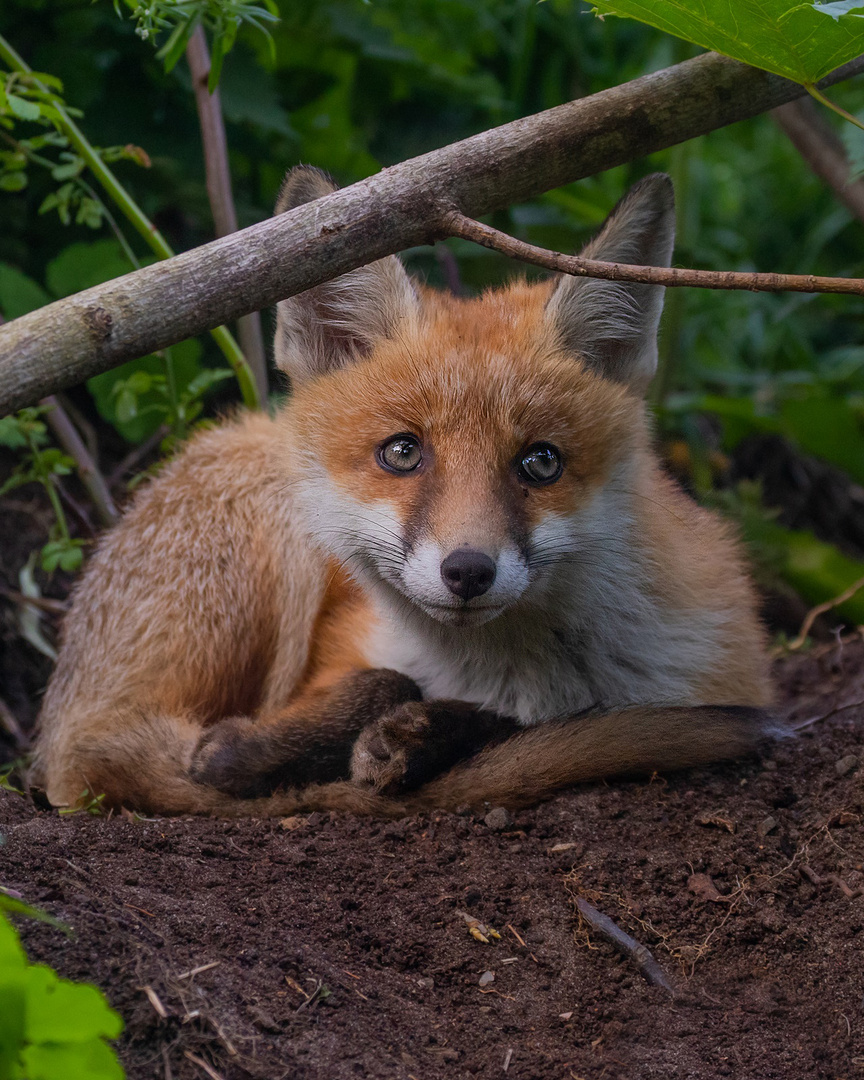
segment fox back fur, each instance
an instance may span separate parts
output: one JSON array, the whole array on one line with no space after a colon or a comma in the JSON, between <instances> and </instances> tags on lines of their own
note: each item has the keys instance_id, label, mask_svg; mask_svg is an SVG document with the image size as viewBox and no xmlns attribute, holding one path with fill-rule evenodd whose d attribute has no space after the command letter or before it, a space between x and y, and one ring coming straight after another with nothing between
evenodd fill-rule
<instances>
[{"instance_id":1,"label":"fox back fur","mask_svg":"<svg viewBox=\"0 0 864 1080\"><path fill-rule=\"evenodd\" d=\"M655 370L662 288L567 277L461 299L416 286L394 256L280 303L274 353L294 386L288 405L276 416L245 415L198 435L135 500L120 524L104 537L75 592L59 661L43 705L34 776L54 805L73 805L89 791L116 805L164 813L263 814L332 807L387 814L470 803L525 804L578 780L706 762L747 750L762 733L769 694L766 654L752 587L728 525L695 504L663 473L654 454L643 394ZM669 265L675 224L671 182L659 174L642 181L623 199L584 254L609 261ZM333 187L319 171L301 167L287 177L276 212L327 194Z\"/></svg>"}]
</instances>

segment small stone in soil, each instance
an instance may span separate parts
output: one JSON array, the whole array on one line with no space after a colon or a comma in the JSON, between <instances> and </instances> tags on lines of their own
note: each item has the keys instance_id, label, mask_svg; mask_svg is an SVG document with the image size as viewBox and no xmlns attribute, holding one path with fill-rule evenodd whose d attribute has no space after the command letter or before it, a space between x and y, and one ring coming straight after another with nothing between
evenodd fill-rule
<instances>
[{"instance_id":1,"label":"small stone in soil","mask_svg":"<svg viewBox=\"0 0 864 1080\"><path fill-rule=\"evenodd\" d=\"M498 807L493 809L486 814L484 821L487 827L495 831L501 831L509 827L512 823L512 818L506 809L502 807Z\"/></svg>"}]
</instances>

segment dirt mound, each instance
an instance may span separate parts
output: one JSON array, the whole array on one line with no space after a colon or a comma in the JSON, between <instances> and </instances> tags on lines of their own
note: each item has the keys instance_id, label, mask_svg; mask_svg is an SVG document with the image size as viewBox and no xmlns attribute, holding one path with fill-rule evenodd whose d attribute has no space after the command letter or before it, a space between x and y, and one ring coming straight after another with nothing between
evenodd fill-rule
<instances>
[{"instance_id":1,"label":"dirt mound","mask_svg":"<svg viewBox=\"0 0 864 1080\"><path fill-rule=\"evenodd\" d=\"M389 824L327 814L287 821L136 820L38 812L22 797L4 793L0 806L2 883L68 922L76 932L71 940L43 924L19 923L30 954L73 978L96 980L127 1022L120 1050L130 1077L295 1080L485 1078L735 1077L739 1080L853 1077L864 1067L864 836L864 643L857 640L784 663L778 672L796 721L816 720L795 739L768 746L761 759L636 783L612 783L574 790L512 820L505 814L438 814ZM572 904L580 894L650 949L679 989L675 997L646 983L634 964L578 921Z\"/></svg>"}]
</instances>

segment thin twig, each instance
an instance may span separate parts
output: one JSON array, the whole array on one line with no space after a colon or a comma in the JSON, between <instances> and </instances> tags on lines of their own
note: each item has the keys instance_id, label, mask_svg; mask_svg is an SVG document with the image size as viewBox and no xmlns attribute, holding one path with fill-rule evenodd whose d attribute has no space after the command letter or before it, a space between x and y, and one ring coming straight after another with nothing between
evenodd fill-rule
<instances>
[{"instance_id":1,"label":"thin twig","mask_svg":"<svg viewBox=\"0 0 864 1080\"><path fill-rule=\"evenodd\" d=\"M204 28L199 24L187 43L186 56L193 82L203 146L207 192L217 236L221 237L237 231L238 225L232 187L225 129L219 89L209 90L210 60ZM268 386L266 362L259 312L254 312L238 319L238 334L242 350L253 373L261 400L266 401Z\"/></svg>"},{"instance_id":2,"label":"thin twig","mask_svg":"<svg viewBox=\"0 0 864 1080\"><path fill-rule=\"evenodd\" d=\"M52 479L53 487L62 503L76 516L79 522L91 537L96 536L96 529L85 507L80 504L71 494L63 484L60 477L54 476ZM47 489L50 498L51 489Z\"/></svg>"},{"instance_id":3,"label":"thin twig","mask_svg":"<svg viewBox=\"0 0 864 1080\"><path fill-rule=\"evenodd\" d=\"M159 1017L164 1020L168 1020L168 1013L160 999L152 987L147 984L139 988L145 995Z\"/></svg>"},{"instance_id":4,"label":"thin twig","mask_svg":"<svg viewBox=\"0 0 864 1080\"><path fill-rule=\"evenodd\" d=\"M827 712L819 715L810 717L804 720L791 725L790 731L797 732L821 722L822 722L850 709L864 708L864 700L858 700L849 702L834 707Z\"/></svg>"},{"instance_id":5,"label":"thin twig","mask_svg":"<svg viewBox=\"0 0 864 1080\"><path fill-rule=\"evenodd\" d=\"M183 979L190 978L221 965L222 961L213 961L193 968L177 975L176 978L178 981Z\"/></svg>"},{"instance_id":6,"label":"thin twig","mask_svg":"<svg viewBox=\"0 0 864 1080\"><path fill-rule=\"evenodd\" d=\"M813 173L823 181L856 218L864 222L864 182L850 179L850 167L842 142L826 121L820 111L810 99L805 98L779 107L770 113L774 120L790 140Z\"/></svg>"},{"instance_id":7,"label":"thin twig","mask_svg":"<svg viewBox=\"0 0 864 1080\"><path fill-rule=\"evenodd\" d=\"M864 577L861 577L840 594L834 598L813 607L807 614L801 626L798 636L786 646L788 651L794 651L800 649L804 644L815 620L821 615L846 602L864 587Z\"/></svg>"},{"instance_id":8,"label":"thin twig","mask_svg":"<svg viewBox=\"0 0 864 1080\"><path fill-rule=\"evenodd\" d=\"M198 1066L213 1080L224 1080L224 1078L203 1059L188 1050L184 1050L184 1056L189 1060Z\"/></svg>"},{"instance_id":9,"label":"thin twig","mask_svg":"<svg viewBox=\"0 0 864 1080\"><path fill-rule=\"evenodd\" d=\"M109 526L117 520L119 515L105 480L71 420L55 396L51 395L41 400L40 404L49 408L44 418L63 450L75 461L77 472L93 503L103 525Z\"/></svg>"},{"instance_id":10,"label":"thin twig","mask_svg":"<svg viewBox=\"0 0 864 1080\"><path fill-rule=\"evenodd\" d=\"M93 459L98 463L99 457L98 439L93 425L89 422L67 394L61 392L56 395L58 401L75 426Z\"/></svg>"},{"instance_id":11,"label":"thin twig","mask_svg":"<svg viewBox=\"0 0 864 1080\"><path fill-rule=\"evenodd\" d=\"M581 917L596 933L610 943L620 952L635 964L649 984L658 986L674 995L674 987L660 965L646 947L638 942L624 931L611 919L597 910L580 896L574 896L574 903Z\"/></svg>"},{"instance_id":12,"label":"thin twig","mask_svg":"<svg viewBox=\"0 0 864 1080\"><path fill-rule=\"evenodd\" d=\"M441 222L441 235L460 237L524 262L575 276L675 287L696 287L717 290L733 290L864 295L864 279L837 278L812 275L698 270L673 267L667 268L615 263L562 254L528 244L453 210L444 215Z\"/></svg>"},{"instance_id":13,"label":"thin twig","mask_svg":"<svg viewBox=\"0 0 864 1080\"><path fill-rule=\"evenodd\" d=\"M117 487L123 479L125 475L135 469L139 463L158 447L162 440L168 435L170 430L166 424L162 424L156 431L141 443L133 448L118 464L110 474L108 478L109 486L113 489Z\"/></svg>"},{"instance_id":14,"label":"thin twig","mask_svg":"<svg viewBox=\"0 0 864 1080\"><path fill-rule=\"evenodd\" d=\"M20 592L12 590L0 584L0 595L18 605L26 604L54 615L64 615L69 609L70 605L66 602L47 597L30 597Z\"/></svg>"}]
</instances>

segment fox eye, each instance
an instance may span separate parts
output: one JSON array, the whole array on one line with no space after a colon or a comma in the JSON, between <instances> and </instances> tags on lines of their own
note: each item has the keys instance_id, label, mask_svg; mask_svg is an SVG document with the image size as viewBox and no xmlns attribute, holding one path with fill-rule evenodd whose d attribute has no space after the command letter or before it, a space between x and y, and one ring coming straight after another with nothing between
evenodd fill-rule
<instances>
[{"instance_id":1,"label":"fox eye","mask_svg":"<svg viewBox=\"0 0 864 1080\"><path fill-rule=\"evenodd\" d=\"M380 445L377 451L377 459L380 465L388 471L399 473L406 473L415 470L420 464L422 460L422 449L419 441L415 436L408 434L398 434L388 439Z\"/></svg>"},{"instance_id":2,"label":"fox eye","mask_svg":"<svg viewBox=\"0 0 864 1080\"><path fill-rule=\"evenodd\" d=\"M541 442L533 445L525 451L518 464L518 470L521 480L534 485L548 485L558 480L563 470L563 464L559 450L551 444Z\"/></svg>"}]
</instances>

